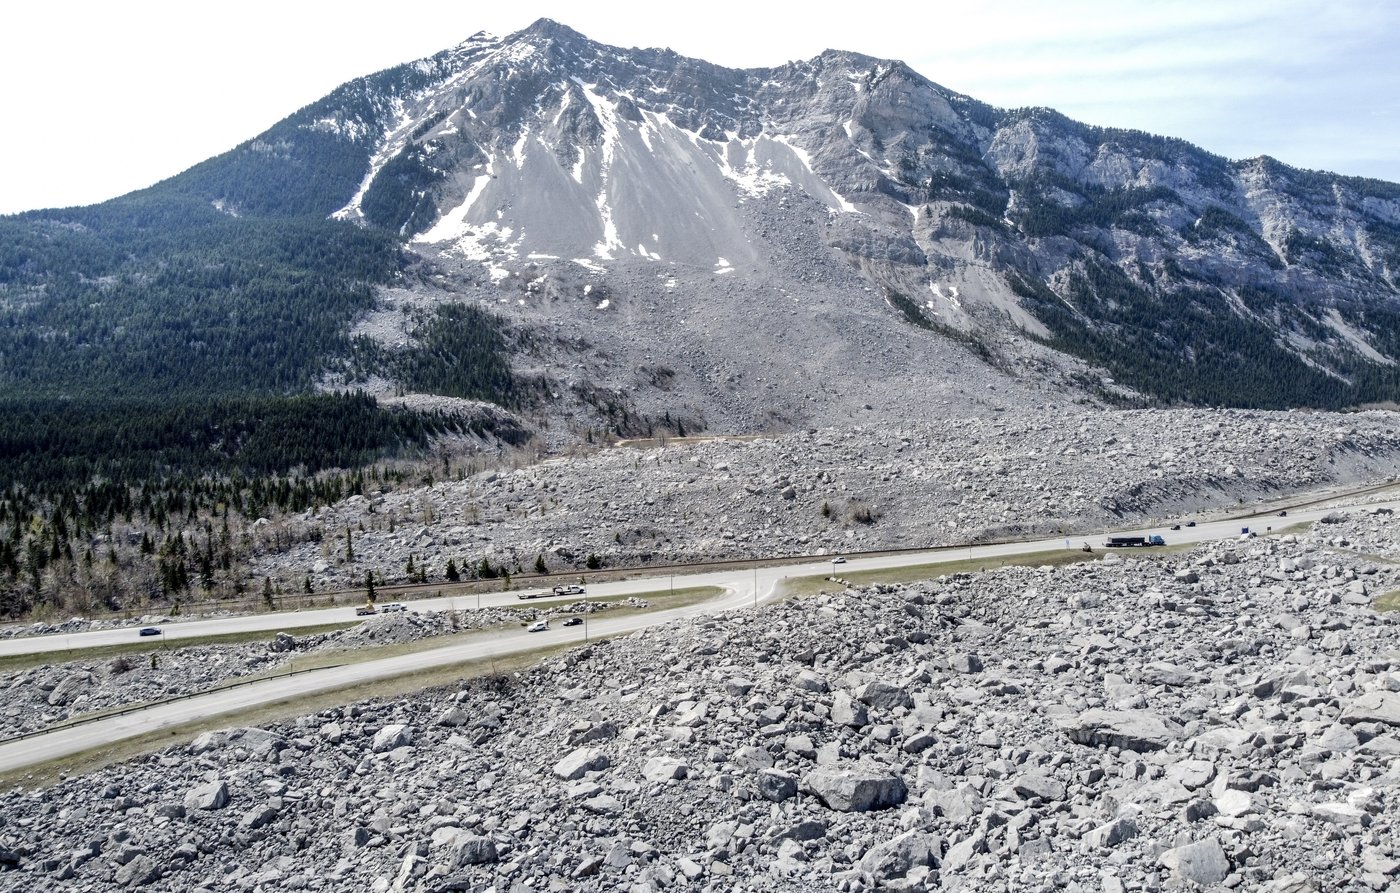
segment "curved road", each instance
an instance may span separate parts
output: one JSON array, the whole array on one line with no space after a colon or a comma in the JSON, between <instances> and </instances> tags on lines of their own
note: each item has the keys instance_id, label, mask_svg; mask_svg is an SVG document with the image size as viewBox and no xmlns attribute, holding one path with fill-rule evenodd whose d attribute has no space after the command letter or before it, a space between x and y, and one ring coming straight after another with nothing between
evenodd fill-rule
<instances>
[{"instance_id":1,"label":"curved road","mask_svg":"<svg viewBox=\"0 0 1400 893\"><path fill-rule=\"evenodd\" d=\"M828 574L836 567L828 558L804 564L715 571L673 577L676 588L715 586L724 590L724 596L699 604L623 617L594 619L577 627L556 626L541 634L511 630L492 636L397 656L263 680L0 744L0 772L14 771L161 729L204 720L281 700L471 660L515 654L547 646L627 633L684 617L725 612L751 606L773 597L782 578ZM1037 541L952 548L850 559L838 569L843 573L925 565L969 559L995 559L1065 549L1065 537ZM353 616L349 607L328 610L231 618L174 624L166 629L170 639L254 630L276 630L343 621ZM1316 520L1336 508L1293 509L1286 519L1270 514L1244 519L1205 522L1176 532L1155 528L1126 533L1160 533L1173 545L1239 537L1242 526L1263 532L1265 527ZM2 653L33 653L133 641L135 633L129 629L4 641ZM590 595L617 595L656 591L665 577L600 584L591 588ZM413 601L415 610L440 610L475 602L475 597ZM519 604L515 592L483 596L482 605ZM1084 534L1069 538L1070 548L1079 548L1086 540ZM1087 540L1101 554L1103 538L1100 534ZM1365 508L1400 507L1400 502L1368 504ZM1134 555L1135 549L1113 550Z\"/></svg>"}]
</instances>

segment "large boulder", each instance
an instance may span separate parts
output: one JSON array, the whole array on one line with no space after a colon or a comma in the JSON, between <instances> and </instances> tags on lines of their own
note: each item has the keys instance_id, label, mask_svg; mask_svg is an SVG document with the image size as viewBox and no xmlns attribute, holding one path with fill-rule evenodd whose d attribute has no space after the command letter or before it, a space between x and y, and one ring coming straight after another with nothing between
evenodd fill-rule
<instances>
[{"instance_id":1,"label":"large boulder","mask_svg":"<svg viewBox=\"0 0 1400 893\"><path fill-rule=\"evenodd\" d=\"M582 778L587 772L598 771L607 768L610 764L609 758L601 750L594 748L578 748L562 759L554 766L553 771L556 776L567 781L573 781Z\"/></svg>"},{"instance_id":2,"label":"large boulder","mask_svg":"<svg viewBox=\"0 0 1400 893\"><path fill-rule=\"evenodd\" d=\"M450 841L448 862L453 868L494 863L500 859L494 840L487 837L462 832L455 835Z\"/></svg>"},{"instance_id":3,"label":"large boulder","mask_svg":"<svg viewBox=\"0 0 1400 893\"><path fill-rule=\"evenodd\" d=\"M759 771L757 778L757 785L760 796L767 800L775 802L782 802L796 795L798 788L797 777L785 771L774 769L764 769Z\"/></svg>"},{"instance_id":4,"label":"large boulder","mask_svg":"<svg viewBox=\"0 0 1400 893\"><path fill-rule=\"evenodd\" d=\"M909 708L913 706L913 700L909 693L904 687L880 680L875 680L860 686L854 693L857 700L871 707L887 710L897 707Z\"/></svg>"},{"instance_id":5,"label":"large boulder","mask_svg":"<svg viewBox=\"0 0 1400 893\"><path fill-rule=\"evenodd\" d=\"M1341 716L1342 722L1351 724L1360 723L1379 723L1394 726L1400 726L1400 692L1382 691L1372 691L1352 700L1346 704Z\"/></svg>"},{"instance_id":6,"label":"large boulder","mask_svg":"<svg viewBox=\"0 0 1400 893\"><path fill-rule=\"evenodd\" d=\"M1028 773L1018 777L1011 786L1016 794L1025 799L1037 799L1049 802L1057 802L1064 799L1066 792L1064 784L1052 777L1039 773Z\"/></svg>"},{"instance_id":7,"label":"large boulder","mask_svg":"<svg viewBox=\"0 0 1400 893\"><path fill-rule=\"evenodd\" d=\"M384 753L413 744L413 734L406 724L391 724L380 729L375 735L372 741L371 750L375 753Z\"/></svg>"},{"instance_id":8,"label":"large boulder","mask_svg":"<svg viewBox=\"0 0 1400 893\"><path fill-rule=\"evenodd\" d=\"M286 747L288 742L282 735L263 729L251 727L242 727L217 730L203 733L196 737L190 746L190 752L196 755L232 747L241 748L256 758L267 758Z\"/></svg>"},{"instance_id":9,"label":"large boulder","mask_svg":"<svg viewBox=\"0 0 1400 893\"><path fill-rule=\"evenodd\" d=\"M831 720L838 724L855 728L861 728L868 724L868 714L865 706L861 703L852 699L846 692L839 692L834 696L831 712Z\"/></svg>"},{"instance_id":10,"label":"large boulder","mask_svg":"<svg viewBox=\"0 0 1400 893\"><path fill-rule=\"evenodd\" d=\"M642 776L650 781L659 783L673 780L684 779L688 773L688 766L685 760L661 756L657 756L649 759L642 769Z\"/></svg>"},{"instance_id":11,"label":"large boulder","mask_svg":"<svg viewBox=\"0 0 1400 893\"><path fill-rule=\"evenodd\" d=\"M1172 871L1179 881L1204 887L1219 883L1226 878L1230 870L1229 860L1218 841L1214 837L1164 851L1160 858L1162 865Z\"/></svg>"},{"instance_id":12,"label":"large boulder","mask_svg":"<svg viewBox=\"0 0 1400 893\"><path fill-rule=\"evenodd\" d=\"M878 881L904 878L917 868L936 868L942 853L943 842L941 837L916 830L912 830L876 845L866 852L859 862L859 870L873 874Z\"/></svg>"},{"instance_id":13,"label":"large boulder","mask_svg":"<svg viewBox=\"0 0 1400 893\"><path fill-rule=\"evenodd\" d=\"M220 779L192 789L186 793L183 804L186 810L216 810L221 809L228 805L230 798L229 790L227 784Z\"/></svg>"},{"instance_id":14,"label":"large boulder","mask_svg":"<svg viewBox=\"0 0 1400 893\"><path fill-rule=\"evenodd\" d=\"M1072 740L1078 743L1095 746L1108 746L1140 752L1160 750L1182 736L1182 727L1154 713L1142 710L1113 710L1094 708L1072 717L1061 718L1057 722Z\"/></svg>"},{"instance_id":15,"label":"large boulder","mask_svg":"<svg viewBox=\"0 0 1400 893\"><path fill-rule=\"evenodd\" d=\"M862 812L894 807L903 803L907 795L907 789L902 779L883 770L871 767L858 766L850 769L827 767L815 769L803 778L803 788L833 810L844 812Z\"/></svg>"},{"instance_id":16,"label":"large boulder","mask_svg":"<svg viewBox=\"0 0 1400 893\"><path fill-rule=\"evenodd\" d=\"M67 705L78 697L89 685L92 679L91 674L85 671L78 671L67 674L52 690L47 700L51 706L60 706Z\"/></svg>"}]
</instances>

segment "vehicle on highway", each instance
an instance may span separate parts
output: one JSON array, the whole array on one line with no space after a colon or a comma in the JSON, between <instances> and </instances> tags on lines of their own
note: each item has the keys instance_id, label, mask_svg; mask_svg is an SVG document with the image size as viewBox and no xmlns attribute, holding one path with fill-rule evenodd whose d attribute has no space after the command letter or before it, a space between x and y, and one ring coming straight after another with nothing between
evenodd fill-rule
<instances>
[{"instance_id":1,"label":"vehicle on highway","mask_svg":"<svg viewBox=\"0 0 1400 893\"><path fill-rule=\"evenodd\" d=\"M1176 524L1171 526L1170 530L1176 531L1181 529L1181 525L1180 524Z\"/></svg>"},{"instance_id":2,"label":"vehicle on highway","mask_svg":"<svg viewBox=\"0 0 1400 893\"><path fill-rule=\"evenodd\" d=\"M382 606L379 610L385 613L391 613L404 612L407 610L407 606L401 603L390 603Z\"/></svg>"},{"instance_id":3,"label":"vehicle on highway","mask_svg":"<svg viewBox=\"0 0 1400 893\"><path fill-rule=\"evenodd\" d=\"M1159 535L1151 535L1147 536L1123 536L1109 537L1104 545L1111 548L1164 546L1166 541Z\"/></svg>"},{"instance_id":4,"label":"vehicle on highway","mask_svg":"<svg viewBox=\"0 0 1400 893\"><path fill-rule=\"evenodd\" d=\"M539 620L532 623L527 627L527 631L532 633L546 631L549 629L549 621L547 620Z\"/></svg>"},{"instance_id":5,"label":"vehicle on highway","mask_svg":"<svg viewBox=\"0 0 1400 893\"><path fill-rule=\"evenodd\" d=\"M581 585L569 585L565 586L555 586L552 591L554 595L580 595L585 594L585 587Z\"/></svg>"},{"instance_id":6,"label":"vehicle on highway","mask_svg":"<svg viewBox=\"0 0 1400 893\"><path fill-rule=\"evenodd\" d=\"M1278 514L1279 517L1285 517L1289 514L1287 510L1281 510Z\"/></svg>"},{"instance_id":7,"label":"vehicle on highway","mask_svg":"<svg viewBox=\"0 0 1400 893\"><path fill-rule=\"evenodd\" d=\"M832 564L843 564L847 562L846 558L838 556L832 559Z\"/></svg>"},{"instance_id":8,"label":"vehicle on highway","mask_svg":"<svg viewBox=\"0 0 1400 893\"><path fill-rule=\"evenodd\" d=\"M150 636L156 636L161 634L161 630L156 627L144 627L139 630L139 636L145 637Z\"/></svg>"},{"instance_id":9,"label":"vehicle on highway","mask_svg":"<svg viewBox=\"0 0 1400 893\"><path fill-rule=\"evenodd\" d=\"M581 617L576 616L565 619L562 623L563 626L572 626L581 625L585 620Z\"/></svg>"},{"instance_id":10,"label":"vehicle on highway","mask_svg":"<svg viewBox=\"0 0 1400 893\"><path fill-rule=\"evenodd\" d=\"M378 613L376 608L373 605L367 604L356 608L356 616L363 616L374 615Z\"/></svg>"},{"instance_id":11,"label":"vehicle on highway","mask_svg":"<svg viewBox=\"0 0 1400 893\"><path fill-rule=\"evenodd\" d=\"M1196 526L1196 522L1194 521L1188 521L1186 525L1186 527L1190 528L1194 528Z\"/></svg>"}]
</instances>

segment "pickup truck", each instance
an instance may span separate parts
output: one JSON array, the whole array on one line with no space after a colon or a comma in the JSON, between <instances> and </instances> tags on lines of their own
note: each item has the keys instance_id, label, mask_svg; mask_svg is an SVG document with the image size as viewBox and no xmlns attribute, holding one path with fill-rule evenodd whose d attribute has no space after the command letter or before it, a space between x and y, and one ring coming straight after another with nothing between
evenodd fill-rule
<instances>
[{"instance_id":1,"label":"pickup truck","mask_svg":"<svg viewBox=\"0 0 1400 893\"><path fill-rule=\"evenodd\" d=\"M585 587L581 585L569 585L565 586L555 586L552 591L554 595L580 595L585 594Z\"/></svg>"}]
</instances>

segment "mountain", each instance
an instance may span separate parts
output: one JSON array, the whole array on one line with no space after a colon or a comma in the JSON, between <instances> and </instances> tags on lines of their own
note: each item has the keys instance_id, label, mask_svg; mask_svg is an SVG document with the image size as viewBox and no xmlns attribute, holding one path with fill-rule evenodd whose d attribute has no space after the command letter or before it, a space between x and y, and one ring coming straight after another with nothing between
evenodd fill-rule
<instances>
[{"instance_id":1,"label":"mountain","mask_svg":"<svg viewBox=\"0 0 1400 893\"><path fill-rule=\"evenodd\" d=\"M569 418L576 430L755 429L967 412L1079 395L1114 402L1337 408L1400 395L1400 185L1291 168L1268 157L1233 162L1175 139L1079 124L1047 109L1000 110L937 85L898 62L835 51L770 69L732 70L658 49L618 49L545 19L502 39L480 33L449 51L348 83L246 143L151 188L94 208L36 212L0 220L0 395L158 397L167 392L281 395L334 386L484 400L534 419Z\"/></svg>"}]
</instances>

